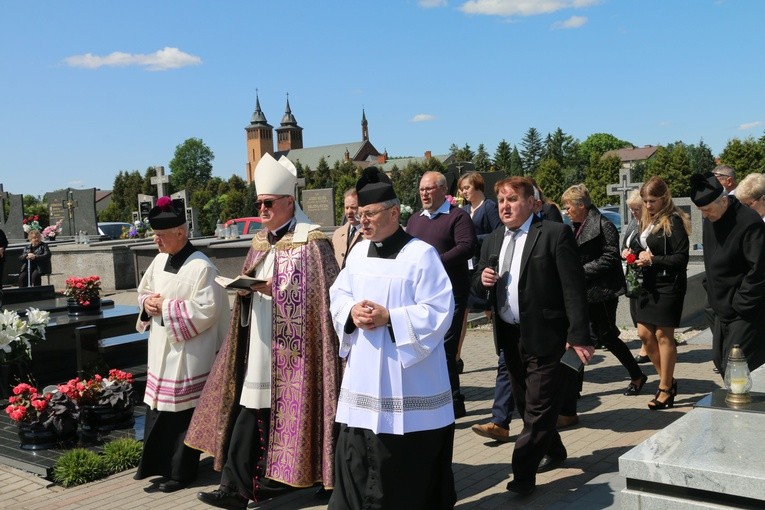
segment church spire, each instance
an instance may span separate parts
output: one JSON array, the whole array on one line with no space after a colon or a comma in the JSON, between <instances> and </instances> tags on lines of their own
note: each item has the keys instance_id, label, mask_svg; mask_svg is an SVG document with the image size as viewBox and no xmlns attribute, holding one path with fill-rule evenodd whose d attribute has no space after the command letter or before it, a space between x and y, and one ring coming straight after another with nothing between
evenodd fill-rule
<instances>
[{"instance_id":1,"label":"church spire","mask_svg":"<svg viewBox=\"0 0 765 510\"><path fill-rule=\"evenodd\" d=\"M363 107L362 109L362 119L361 123L362 129L362 141L365 141L363 142L369 141L368 124L365 114L365 111Z\"/></svg>"}]
</instances>

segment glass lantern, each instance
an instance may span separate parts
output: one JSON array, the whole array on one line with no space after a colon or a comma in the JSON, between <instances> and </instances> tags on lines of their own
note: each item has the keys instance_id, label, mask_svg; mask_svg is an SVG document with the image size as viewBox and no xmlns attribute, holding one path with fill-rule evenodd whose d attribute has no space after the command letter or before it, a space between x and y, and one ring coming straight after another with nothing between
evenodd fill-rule
<instances>
[{"instance_id":1,"label":"glass lantern","mask_svg":"<svg viewBox=\"0 0 765 510\"><path fill-rule=\"evenodd\" d=\"M744 404L751 402L751 397L749 393L752 386L752 381L746 358L744 356L743 351L738 344L734 345L729 354L724 379L725 385L728 391L726 398L726 403L734 406Z\"/></svg>"}]
</instances>

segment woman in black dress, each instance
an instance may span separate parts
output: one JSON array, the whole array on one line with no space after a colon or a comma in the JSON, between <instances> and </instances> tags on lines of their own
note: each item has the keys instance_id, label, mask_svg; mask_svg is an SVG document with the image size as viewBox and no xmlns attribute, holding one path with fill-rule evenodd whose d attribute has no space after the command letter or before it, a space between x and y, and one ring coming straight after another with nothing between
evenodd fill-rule
<instances>
[{"instance_id":1,"label":"woman in black dress","mask_svg":"<svg viewBox=\"0 0 765 510\"><path fill-rule=\"evenodd\" d=\"M644 182L640 192L643 202L643 211L639 228L640 234L635 236L630 245L631 252L637 256L636 265L643 270L642 293L636 298L635 315L639 336L660 377L659 389L654 399L647 404L653 410L672 408L677 391L677 382L673 377L677 354L677 347L674 337L674 330L679 325L687 286L687 267L689 256L689 240L690 224L688 216L674 204L666 182L657 175Z\"/></svg>"},{"instance_id":2,"label":"woman in black dress","mask_svg":"<svg viewBox=\"0 0 765 510\"><path fill-rule=\"evenodd\" d=\"M639 189L634 189L629 194L626 201L631 217L623 233L624 234L622 244L621 258L626 259L627 255L631 253L629 247L635 236L639 235L639 226L643 207L642 200ZM645 363L650 362L650 359L645 351L645 346L641 343L639 353L635 356L635 360L639 363ZM636 298L630 296L630 312L633 323L636 327L637 322L635 318L636 302Z\"/></svg>"}]
</instances>

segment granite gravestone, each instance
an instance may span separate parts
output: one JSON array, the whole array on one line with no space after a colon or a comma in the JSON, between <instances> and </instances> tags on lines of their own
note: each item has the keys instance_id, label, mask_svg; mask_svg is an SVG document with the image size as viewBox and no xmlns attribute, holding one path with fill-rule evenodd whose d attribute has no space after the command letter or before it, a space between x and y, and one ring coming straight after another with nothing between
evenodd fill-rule
<instances>
[{"instance_id":1,"label":"granite gravestone","mask_svg":"<svg viewBox=\"0 0 765 510\"><path fill-rule=\"evenodd\" d=\"M185 212L190 238L197 237L200 235L200 230L198 226L198 220L195 209L191 208L189 204L189 197L186 190L182 190L170 195L174 206L180 211Z\"/></svg>"},{"instance_id":2,"label":"granite gravestone","mask_svg":"<svg viewBox=\"0 0 765 510\"><path fill-rule=\"evenodd\" d=\"M303 190L301 207L305 213L312 221L317 223L322 226L335 226L334 188L325 188L323 189Z\"/></svg>"},{"instance_id":3,"label":"granite gravestone","mask_svg":"<svg viewBox=\"0 0 765 510\"><path fill-rule=\"evenodd\" d=\"M689 215L691 226L691 233L689 236L690 251L701 249L702 241L702 222L703 218L699 210L688 197L672 198L675 205Z\"/></svg>"},{"instance_id":4,"label":"granite gravestone","mask_svg":"<svg viewBox=\"0 0 765 510\"><path fill-rule=\"evenodd\" d=\"M23 221L24 217L23 212L23 196L9 193L5 193L9 204L9 213L2 228L10 242L26 240L26 234L23 229Z\"/></svg>"},{"instance_id":5,"label":"granite gravestone","mask_svg":"<svg viewBox=\"0 0 765 510\"><path fill-rule=\"evenodd\" d=\"M67 189L46 193L45 200L48 204L50 221L54 224L58 219L62 219L62 235L71 236L83 232L88 235L98 236L97 216L95 204L95 188L77 190L69 188Z\"/></svg>"},{"instance_id":6,"label":"granite gravestone","mask_svg":"<svg viewBox=\"0 0 765 510\"><path fill-rule=\"evenodd\" d=\"M142 221L147 218L150 211L154 206L155 203L153 195L137 194L138 208L138 220Z\"/></svg>"}]
</instances>

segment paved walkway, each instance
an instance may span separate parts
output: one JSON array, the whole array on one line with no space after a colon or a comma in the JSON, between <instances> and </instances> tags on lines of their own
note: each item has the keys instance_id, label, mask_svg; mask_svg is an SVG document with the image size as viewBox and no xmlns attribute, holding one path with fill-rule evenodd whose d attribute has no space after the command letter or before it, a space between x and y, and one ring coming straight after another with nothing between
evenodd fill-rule
<instances>
[{"instance_id":1,"label":"paved walkway","mask_svg":"<svg viewBox=\"0 0 765 510\"><path fill-rule=\"evenodd\" d=\"M512 443L495 443L478 436L469 429L473 424L486 422L490 412L496 365L490 328L483 326L468 332L463 350L466 370L461 379L469 415L457 421L453 466L458 490L457 509L486 510L509 507L531 509L590 509L618 508L618 495L625 483L618 473L618 457L657 431L689 411L697 400L722 384L721 378L713 372L710 353L711 341L708 330L700 332L679 348L676 377L679 381L679 395L674 410L648 411L646 404L659 385L652 365L641 365L650 377L642 396L626 397L621 394L628 384L627 372L608 351L599 350L586 370L584 389L579 403L580 425L561 432L569 456L563 468L538 476L538 490L529 497L521 498L506 492L505 486L511 472ZM203 460L199 478L194 486L173 494L149 493L143 491L148 482L132 480L132 470L99 481L68 489L56 486L47 481L6 466L0 466L0 508L26 510L123 509L182 510L211 508L196 500L196 492L216 489L219 476L210 468L210 458ZM314 499L314 489L293 492L258 505L251 503L249 509L325 509L327 505ZM511 424L511 435L516 436L522 426L516 417ZM635 354L639 346L639 340L629 340L628 344ZM629 338L632 332L626 331L624 337Z\"/></svg>"}]
</instances>

